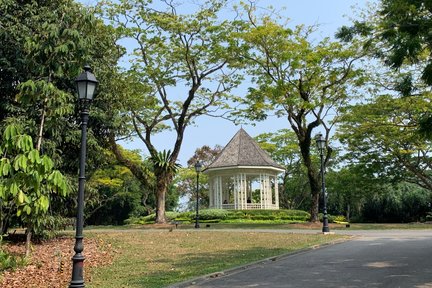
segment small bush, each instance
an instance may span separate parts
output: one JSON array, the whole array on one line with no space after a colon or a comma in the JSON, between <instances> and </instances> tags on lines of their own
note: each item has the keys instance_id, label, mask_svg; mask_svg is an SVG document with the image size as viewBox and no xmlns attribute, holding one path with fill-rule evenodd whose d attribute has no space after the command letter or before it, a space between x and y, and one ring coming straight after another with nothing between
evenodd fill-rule
<instances>
[{"instance_id":1,"label":"small bush","mask_svg":"<svg viewBox=\"0 0 432 288\"><path fill-rule=\"evenodd\" d=\"M3 237L0 233L0 272L6 270L11 269L13 270L18 267L24 266L26 265L26 261L25 257L17 256L12 255L5 251L2 246Z\"/></svg>"},{"instance_id":2,"label":"small bush","mask_svg":"<svg viewBox=\"0 0 432 288\"><path fill-rule=\"evenodd\" d=\"M341 215L336 215L327 214L327 218L329 223L340 223L347 222L345 216ZM319 215L319 219L322 223L323 219L323 215L321 212Z\"/></svg>"},{"instance_id":3,"label":"small bush","mask_svg":"<svg viewBox=\"0 0 432 288\"><path fill-rule=\"evenodd\" d=\"M10 269L14 270L18 267L20 267L25 266L26 262L25 258L23 257L11 255L2 249L0 247L0 271L2 271Z\"/></svg>"},{"instance_id":4,"label":"small bush","mask_svg":"<svg viewBox=\"0 0 432 288\"><path fill-rule=\"evenodd\" d=\"M333 221L335 223L347 222L346 217L342 215L337 215L339 216L334 216Z\"/></svg>"}]
</instances>

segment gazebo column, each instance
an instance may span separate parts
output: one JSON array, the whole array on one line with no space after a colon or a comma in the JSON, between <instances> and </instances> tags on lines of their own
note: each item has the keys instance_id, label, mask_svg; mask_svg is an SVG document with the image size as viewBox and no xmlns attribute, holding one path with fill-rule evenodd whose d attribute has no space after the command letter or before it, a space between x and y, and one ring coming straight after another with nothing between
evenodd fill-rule
<instances>
[{"instance_id":1,"label":"gazebo column","mask_svg":"<svg viewBox=\"0 0 432 288\"><path fill-rule=\"evenodd\" d=\"M218 176L218 182L217 180L218 186L218 199L219 197L218 204L218 208L222 208L223 195L222 192L223 194L223 189L222 176Z\"/></svg>"},{"instance_id":2,"label":"gazebo column","mask_svg":"<svg viewBox=\"0 0 432 288\"><path fill-rule=\"evenodd\" d=\"M277 175L274 175L274 180L273 184L274 183L275 199L275 208L278 209L279 209L279 195L277 179Z\"/></svg>"},{"instance_id":3,"label":"gazebo column","mask_svg":"<svg viewBox=\"0 0 432 288\"><path fill-rule=\"evenodd\" d=\"M271 200L271 192L269 188L270 188L269 181L269 176L270 175L266 174L264 176L264 193L265 209L269 209L270 208Z\"/></svg>"},{"instance_id":4,"label":"gazebo column","mask_svg":"<svg viewBox=\"0 0 432 288\"><path fill-rule=\"evenodd\" d=\"M218 182L219 176L218 176L214 178L212 190L213 190L213 196L211 200L212 201L212 205L211 206L215 208L219 208L218 196L219 192Z\"/></svg>"},{"instance_id":5,"label":"gazebo column","mask_svg":"<svg viewBox=\"0 0 432 288\"><path fill-rule=\"evenodd\" d=\"M277 181L277 176L276 172L263 169L258 170L255 167L254 170L239 169L237 172L232 170L209 173L209 207L217 209L235 209L239 210L252 209L279 209L279 189ZM255 203L252 203L252 197L256 197ZM254 194L254 189L257 194Z\"/></svg>"},{"instance_id":6,"label":"gazebo column","mask_svg":"<svg viewBox=\"0 0 432 288\"><path fill-rule=\"evenodd\" d=\"M263 182L263 178L262 174L259 175L260 191L260 209L264 209L264 195Z\"/></svg>"},{"instance_id":7,"label":"gazebo column","mask_svg":"<svg viewBox=\"0 0 432 288\"><path fill-rule=\"evenodd\" d=\"M233 178L233 183L234 199L234 207L235 209L239 209L239 193L237 183L237 175L234 175Z\"/></svg>"},{"instance_id":8,"label":"gazebo column","mask_svg":"<svg viewBox=\"0 0 432 288\"><path fill-rule=\"evenodd\" d=\"M250 197L252 203L252 193L253 195L252 186L252 181L250 180L251 181L247 181L247 184L248 190Z\"/></svg>"},{"instance_id":9,"label":"gazebo column","mask_svg":"<svg viewBox=\"0 0 432 288\"><path fill-rule=\"evenodd\" d=\"M243 197L242 201L243 207L242 209L247 209L247 197L248 199L247 191L247 187L246 174L240 174L241 188Z\"/></svg>"},{"instance_id":10,"label":"gazebo column","mask_svg":"<svg viewBox=\"0 0 432 288\"><path fill-rule=\"evenodd\" d=\"M242 174L237 174L236 177L236 185L238 192L238 205L239 209L244 209L244 192L242 188Z\"/></svg>"},{"instance_id":11,"label":"gazebo column","mask_svg":"<svg viewBox=\"0 0 432 288\"><path fill-rule=\"evenodd\" d=\"M215 189L215 179L212 179L211 183L210 181L209 190L209 207L211 208L215 207L214 200L216 190Z\"/></svg>"}]
</instances>

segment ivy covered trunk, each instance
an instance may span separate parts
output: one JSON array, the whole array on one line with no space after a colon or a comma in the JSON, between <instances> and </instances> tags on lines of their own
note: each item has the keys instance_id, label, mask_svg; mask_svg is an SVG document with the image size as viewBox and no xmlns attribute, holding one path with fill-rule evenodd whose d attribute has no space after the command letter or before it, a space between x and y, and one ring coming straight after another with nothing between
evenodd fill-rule
<instances>
[{"instance_id":1,"label":"ivy covered trunk","mask_svg":"<svg viewBox=\"0 0 432 288\"><path fill-rule=\"evenodd\" d=\"M166 202L166 193L168 193L168 186L171 182L172 176L170 173L162 173L156 175L157 180L156 181L156 197L157 201L156 206L157 204L156 211L156 218L155 223L160 224L165 224L166 222L165 212Z\"/></svg>"},{"instance_id":2,"label":"ivy covered trunk","mask_svg":"<svg viewBox=\"0 0 432 288\"><path fill-rule=\"evenodd\" d=\"M165 196L167 192L168 183L168 179L166 177L162 177L157 179L156 188L156 223L158 224L162 224L166 223L165 210Z\"/></svg>"},{"instance_id":3,"label":"ivy covered trunk","mask_svg":"<svg viewBox=\"0 0 432 288\"><path fill-rule=\"evenodd\" d=\"M310 153L310 147L311 143L310 132L309 135L299 139L299 144L303 161L304 164L307 170L307 174L311 191L311 206L310 211L311 217L310 222L319 222L319 203L320 187L318 174L311 160Z\"/></svg>"}]
</instances>

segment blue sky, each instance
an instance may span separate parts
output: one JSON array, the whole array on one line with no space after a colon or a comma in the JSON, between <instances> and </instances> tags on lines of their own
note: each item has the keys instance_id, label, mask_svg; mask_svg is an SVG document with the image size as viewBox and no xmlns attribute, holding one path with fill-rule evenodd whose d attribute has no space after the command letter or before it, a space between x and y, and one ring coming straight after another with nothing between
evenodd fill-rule
<instances>
[{"instance_id":1,"label":"blue sky","mask_svg":"<svg viewBox=\"0 0 432 288\"><path fill-rule=\"evenodd\" d=\"M271 5L277 9L285 7L281 12L283 16L289 18L292 26L303 24L307 26L312 25L320 25L316 35L317 39L325 37L332 37L340 26L350 24L349 17L354 15L353 11L366 7L367 1L341 0L304 0L300 1L296 0L259 0L259 6L264 7ZM184 166L196 149L204 145L208 145L212 147L218 144L224 146L234 135L241 128L232 123L221 119L204 116L198 118L195 126L191 126L186 129L182 148L178 162ZM275 132L279 129L288 128L288 123L286 119L280 118L270 118L265 121L256 123L255 126L249 125L243 125L243 128L253 137L261 133L270 132ZM172 149L172 144L175 138L174 134L164 133L155 137L155 145L159 150L168 149ZM138 140L136 141L122 142L121 144L130 149L140 149L145 151L144 144ZM95 4L98 1L90 0L81 0L81 2L87 5ZM240 90L236 93L241 94L246 92ZM244 87L248 86L246 82Z\"/></svg>"}]
</instances>

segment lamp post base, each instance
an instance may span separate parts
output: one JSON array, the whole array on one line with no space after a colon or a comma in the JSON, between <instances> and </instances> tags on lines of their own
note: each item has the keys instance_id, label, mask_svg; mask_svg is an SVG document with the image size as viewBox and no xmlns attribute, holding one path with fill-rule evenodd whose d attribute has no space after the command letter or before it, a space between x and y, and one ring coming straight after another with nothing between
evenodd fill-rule
<instances>
[{"instance_id":1,"label":"lamp post base","mask_svg":"<svg viewBox=\"0 0 432 288\"><path fill-rule=\"evenodd\" d=\"M323 225L322 232L325 233L329 233L330 231L328 223L327 213L324 213L323 221Z\"/></svg>"}]
</instances>

